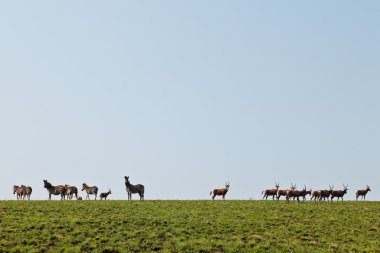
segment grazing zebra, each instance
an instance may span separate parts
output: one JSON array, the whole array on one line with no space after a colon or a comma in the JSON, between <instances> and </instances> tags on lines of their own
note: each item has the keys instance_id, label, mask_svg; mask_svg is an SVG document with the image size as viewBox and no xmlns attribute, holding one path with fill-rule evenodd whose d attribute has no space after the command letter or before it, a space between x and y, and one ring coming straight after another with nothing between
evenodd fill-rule
<instances>
[{"instance_id":1,"label":"grazing zebra","mask_svg":"<svg viewBox=\"0 0 380 253\"><path fill-rule=\"evenodd\" d=\"M96 186L89 186L85 183L83 183L82 186L82 191L84 191L85 190L87 194L86 199L89 199L90 201L90 197L89 195L91 194L95 195L95 199L96 201L98 191L98 187Z\"/></svg>"},{"instance_id":2,"label":"grazing zebra","mask_svg":"<svg viewBox=\"0 0 380 253\"><path fill-rule=\"evenodd\" d=\"M29 186L21 185L21 186L23 189L23 199L28 198L26 199L30 200L30 197L32 193L32 188Z\"/></svg>"},{"instance_id":3,"label":"grazing zebra","mask_svg":"<svg viewBox=\"0 0 380 253\"><path fill-rule=\"evenodd\" d=\"M144 199L144 185L140 184L134 185L130 184L129 180L129 176L125 176L125 182L126 190L128 194L128 200L132 200L132 194L138 193L140 197L140 201L143 201Z\"/></svg>"},{"instance_id":4,"label":"grazing zebra","mask_svg":"<svg viewBox=\"0 0 380 253\"><path fill-rule=\"evenodd\" d=\"M46 188L48 192L49 196L49 200L51 200L51 195L61 195L61 200L65 199L65 186L62 185L54 186L46 180L43 180L44 184L44 188Z\"/></svg>"},{"instance_id":5,"label":"grazing zebra","mask_svg":"<svg viewBox=\"0 0 380 253\"><path fill-rule=\"evenodd\" d=\"M65 184L65 194L67 195L67 199L70 200L72 200L74 193L76 198L78 195L78 191L77 187L73 186L72 186Z\"/></svg>"},{"instance_id":6,"label":"grazing zebra","mask_svg":"<svg viewBox=\"0 0 380 253\"><path fill-rule=\"evenodd\" d=\"M210 197L213 194L212 200L214 200L215 196L222 196L223 200L225 200L225 196L229 190L230 185L229 182L225 184L225 188L218 189L214 189L214 190L210 192Z\"/></svg>"},{"instance_id":7,"label":"grazing zebra","mask_svg":"<svg viewBox=\"0 0 380 253\"><path fill-rule=\"evenodd\" d=\"M22 186L21 187L19 186L14 185L13 188L13 194L17 194L16 195L17 200L22 200L23 194L24 196L24 190Z\"/></svg>"},{"instance_id":8,"label":"grazing zebra","mask_svg":"<svg viewBox=\"0 0 380 253\"><path fill-rule=\"evenodd\" d=\"M101 201L104 197L105 201L110 193L111 195L111 189L108 190L110 191L103 193L101 193L100 195L100 199Z\"/></svg>"}]
</instances>

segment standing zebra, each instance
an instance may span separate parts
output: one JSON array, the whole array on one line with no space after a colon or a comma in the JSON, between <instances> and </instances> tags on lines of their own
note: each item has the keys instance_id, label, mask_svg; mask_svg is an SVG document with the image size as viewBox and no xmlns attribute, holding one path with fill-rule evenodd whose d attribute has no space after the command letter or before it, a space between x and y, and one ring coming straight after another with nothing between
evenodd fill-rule
<instances>
[{"instance_id":1,"label":"standing zebra","mask_svg":"<svg viewBox=\"0 0 380 253\"><path fill-rule=\"evenodd\" d=\"M62 185L54 186L46 180L43 180L44 184L44 188L46 188L48 192L49 196L49 200L51 200L51 195L61 195L61 200L65 199L65 186Z\"/></svg>"},{"instance_id":2,"label":"standing zebra","mask_svg":"<svg viewBox=\"0 0 380 253\"><path fill-rule=\"evenodd\" d=\"M23 189L23 199L27 198L29 201L32 193L32 188L29 186L21 185L21 186Z\"/></svg>"},{"instance_id":3,"label":"standing zebra","mask_svg":"<svg viewBox=\"0 0 380 253\"><path fill-rule=\"evenodd\" d=\"M76 198L78 197L78 191L77 187L73 186L72 186L65 184L65 193L67 196L67 198L68 200L72 200L74 193Z\"/></svg>"},{"instance_id":4,"label":"standing zebra","mask_svg":"<svg viewBox=\"0 0 380 253\"><path fill-rule=\"evenodd\" d=\"M17 200L22 200L24 194L24 190L22 186L21 187L19 186L14 185L13 188L13 194L17 194L16 195Z\"/></svg>"},{"instance_id":5,"label":"standing zebra","mask_svg":"<svg viewBox=\"0 0 380 253\"><path fill-rule=\"evenodd\" d=\"M140 201L144 200L144 185L139 184L135 185L130 184L129 180L129 176L125 176L125 182L126 190L128 194L128 200L132 200L132 194L138 193L140 197Z\"/></svg>"},{"instance_id":6,"label":"standing zebra","mask_svg":"<svg viewBox=\"0 0 380 253\"><path fill-rule=\"evenodd\" d=\"M87 194L86 199L87 199L91 200L90 199L89 195L92 194L96 195L95 196L95 200L96 200L98 191L98 187L96 186L89 186L85 183L82 184L83 188L82 186L82 191L85 190Z\"/></svg>"}]
</instances>

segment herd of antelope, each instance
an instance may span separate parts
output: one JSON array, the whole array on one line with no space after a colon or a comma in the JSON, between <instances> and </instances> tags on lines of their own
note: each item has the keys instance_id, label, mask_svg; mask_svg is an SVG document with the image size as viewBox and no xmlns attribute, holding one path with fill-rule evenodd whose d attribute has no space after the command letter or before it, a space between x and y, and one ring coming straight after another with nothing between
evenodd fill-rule
<instances>
[{"instance_id":1,"label":"herd of antelope","mask_svg":"<svg viewBox=\"0 0 380 253\"><path fill-rule=\"evenodd\" d=\"M329 189L311 190L307 190L305 185L301 190L296 190L296 185L291 184L290 188L286 189L280 189L279 183L275 183L275 188L262 191L263 199L268 199L271 195L273 200L279 200L283 195L288 203L290 199L300 201L300 196L304 202L307 195L310 195L312 200L316 201L329 200L333 201L334 198L343 200L344 195L347 194L348 189L348 185L343 185L343 190L334 190L334 186L329 186ZM44 186L48 192L48 199L51 200L51 195L60 195L62 200L72 200L74 196L78 200L82 200L82 197L78 195L78 188L70 185L57 185L55 186L46 180L43 180ZM132 200L132 195L137 193L140 197L140 201L144 201L144 195L145 187L141 184L134 185L130 183L128 175L124 177L126 190L128 195L128 200ZM32 187L23 185L19 186L13 185L13 194L16 194L17 200L21 200L30 199L32 192ZM98 195L98 186L90 186L83 182L81 190L86 192L86 199L90 200L90 195L94 195L94 199L96 200ZM213 195L211 200L214 200L216 196L222 196L223 201L230 188L230 184L226 182L225 184L225 188L221 188L215 189L210 192L210 196ZM366 195L371 189L367 184L367 188L356 192L356 201L360 197L365 200ZM111 193L111 188L106 192L100 193L100 200L106 200Z\"/></svg>"},{"instance_id":2,"label":"herd of antelope","mask_svg":"<svg viewBox=\"0 0 380 253\"><path fill-rule=\"evenodd\" d=\"M302 190L296 190L296 185L291 184L291 187L287 189L280 189L279 183L275 183L275 188L262 191L263 198L267 199L270 195L274 201L275 197L278 201L283 195L288 203L292 197L292 200L298 199L296 200L300 203L300 197L302 197L304 202L306 199L307 194L311 196L310 200L319 201L331 200L332 202L334 198L343 200L344 195L347 194L348 189L348 185L343 185L343 189L339 190L334 190L334 186L329 185L329 189L322 189L311 191L313 189L307 190L305 185ZM366 194L372 189L367 185L366 189L358 190L356 193L356 201L361 196L361 200L365 199Z\"/></svg>"}]
</instances>

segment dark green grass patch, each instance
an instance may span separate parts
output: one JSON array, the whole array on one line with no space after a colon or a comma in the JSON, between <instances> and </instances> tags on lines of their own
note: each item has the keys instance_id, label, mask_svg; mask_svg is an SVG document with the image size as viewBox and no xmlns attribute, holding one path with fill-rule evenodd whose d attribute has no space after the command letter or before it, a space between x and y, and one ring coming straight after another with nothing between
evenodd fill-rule
<instances>
[{"instance_id":1,"label":"dark green grass patch","mask_svg":"<svg viewBox=\"0 0 380 253\"><path fill-rule=\"evenodd\" d=\"M380 202L341 202L317 204L309 202L300 204L296 203L287 204L283 201L147 201L143 202L107 201L0 201L0 252L380 252Z\"/></svg>"}]
</instances>

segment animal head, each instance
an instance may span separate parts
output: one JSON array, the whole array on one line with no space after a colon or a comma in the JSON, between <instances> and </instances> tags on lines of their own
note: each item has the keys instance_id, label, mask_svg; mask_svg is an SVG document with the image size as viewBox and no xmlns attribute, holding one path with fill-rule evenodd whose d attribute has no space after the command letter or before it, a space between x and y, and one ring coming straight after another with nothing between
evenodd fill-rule
<instances>
[{"instance_id":1,"label":"animal head","mask_svg":"<svg viewBox=\"0 0 380 253\"><path fill-rule=\"evenodd\" d=\"M229 189L230 185L229 181L228 183L227 181L225 184L226 189Z\"/></svg>"},{"instance_id":2,"label":"animal head","mask_svg":"<svg viewBox=\"0 0 380 253\"><path fill-rule=\"evenodd\" d=\"M125 182L128 183L129 183L129 176L125 176Z\"/></svg>"},{"instance_id":3,"label":"animal head","mask_svg":"<svg viewBox=\"0 0 380 253\"><path fill-rule=\"evenodd\" d=\"M85 189L87 186L86 182L85 184L84 182L82 185L82 191L85 190Z\"/></svg>"},{"instance_id":4,"label":"animal head","mask_svg":"<svg viewBox=\"0 0 380 253\"><path fill-rule=\"evenodd\" d=\"M347 192L348 189L348 185L345 186L343 183L344 190L342 191Z\"/></svg>"},{"instance_id":5,"label":"animal head","mask_svg":"<svg viewBox=\"0 0 380 253\"><path fill-rule=\"evenodd\" d=\"M334 185L330 186L332 185L329 185L329 192L331 193L333 191L334 187Z\"/></svg>"},{"instance_id":6,"label":"animal head","mask_svg":"<svg viewBox=\"0 0 380 253\"><path fill-rule=\"evenodd\" d=\"M47 180L43 180L44 184L44 188L48 188L52 186Z\"/></svg>"},{"instance_id":7,"label":"animal head","mask_svg":"<svg viewBox=\"0 0 380 253\"><path fill-rule=\"evenodd\" d=\"M109 194L112 194L111 191L110 187L109 190Z\"/></svg>"},{"instance_id":8,"label":"animal head","mask_svg":"<svg viewBox=\"0 0 380 253\"><path fill-rule=\"evenodd\" d=\"M77 200L82 200L82 197L81 196L77 196Z\"/></svg>"},{"instance_id":9,"label":"animal head","mask_svg":"<svg viewBox=\"0 0 380 253\"><path fill-rule=\"evenodd\" d=\"M280 186L279 183L275 183L275 188L278 190Z\"/></svg>"},{"instance_id":10,"label":"animal head","mask_svg":"<svg viewBox=\"0 0 380 253\"><path fill-rule=\"evenodd\" d=\"M370 191L372 190L370 188L367 184L367 190Z\"/></svg>"},{"instance_id":11,"label":"animal head","mask_svg":"<svg viewBox=\"0 0 380 253\"><path fill-rule=\"evenodd\" d=\"M295 190L296 188L296 184L293 185L291 182L291 187L290 188L291 190Z\"/></svg>"},{"instance_id":12,"label":"animal head","mask_svg":"<svg viewBox=\"0 0 380 253\"><path fill-rule=\"evenodd\" d=\"M13 194L15 194L18 188L18 186L14 185L13 188Z\"/></svg>"}]
</instances>

